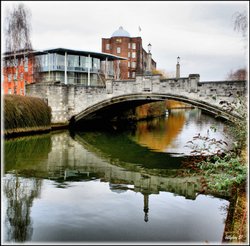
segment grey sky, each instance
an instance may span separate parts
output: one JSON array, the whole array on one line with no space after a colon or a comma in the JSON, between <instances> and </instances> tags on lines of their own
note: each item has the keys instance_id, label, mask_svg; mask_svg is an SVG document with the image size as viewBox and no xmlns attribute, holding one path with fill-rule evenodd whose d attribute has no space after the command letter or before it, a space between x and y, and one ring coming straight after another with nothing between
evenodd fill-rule
<instances>
[{"instance_id":1,"label":"grey sky","mask_svg":"<svg viewBox=\"0 0 250 246\"><path fill-rule=\"evenodd\" d=\"M181 76L185 77L192 73L200 73L201 81L216 80L223 80L231 70L242 68L248 65L248 44L245 50L241 33L234 31L233 16L235 12L249 11L247 1L192 2L144 1L122 1L112 2L93 1L89 2L83 1L22 1L32 12L32 43L34 49L45 49L58 47L101 52L101 38L108 38L121 26L133 36L142 36L143 46L147 51L147 44L152 43L152 55L157 64L158 68L174 74L177 56L181 56ZM8 6L12 6L14 2L2 1L2 19ZM139 25L142 29L139 34ZM2 46L4 37L2 34Z\"/></svg>"}]
</instances>

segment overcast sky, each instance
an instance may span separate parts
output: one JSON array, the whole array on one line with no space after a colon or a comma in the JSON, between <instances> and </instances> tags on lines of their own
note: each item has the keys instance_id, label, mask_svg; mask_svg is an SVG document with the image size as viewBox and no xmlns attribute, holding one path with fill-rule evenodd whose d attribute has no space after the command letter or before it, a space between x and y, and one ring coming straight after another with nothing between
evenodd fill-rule
<instances>
[{"instance_id":1,"label":"overcast sky","mask_svg":"<svg viewBox=\"0 0 250 246\"><path fill-rule=\"evenodd\" d=\"M234 30L234 13L244 11L248 14L248 1L237 1L198 2L141 1L120 1L115 2L93 1L23 1L30 10L32 14L31 22L32 28L31 38L34 49L63 48L101 52L101 38L111 38L112 33L121 26L130 33L131 37L142 36L143 46L146 51L148 43L152 44L152 55L157 64L157 68L164 70L171 74L175 74L176 59L179 55L181 59L181 76L185 77L192 73L199 73L202 81L215 80L224 80L230 71L248 66L248 43L245 49L242 34ZM1 1L2 21L6 12L6 7L11 7L15 2ZM3 47L4 34L1 41ZM139 32L139 25L142 31Z\"/></svg>"}]
</instances>

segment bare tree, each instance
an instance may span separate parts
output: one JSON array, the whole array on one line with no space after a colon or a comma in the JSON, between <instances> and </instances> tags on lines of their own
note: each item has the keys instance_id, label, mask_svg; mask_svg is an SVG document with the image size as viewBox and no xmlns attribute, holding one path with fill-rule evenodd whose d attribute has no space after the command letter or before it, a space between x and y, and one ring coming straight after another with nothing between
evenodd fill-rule
<instances>
[{"instance_id":1,"label":"bare tree","mask_svg":"<svg viewBox=\"0 0 250 246\"><path fill-rule=\"evenodd\" d=\"M248 26L248 17L246 11L240 12L236 11L233 16L234 26L234 30L241 33L243 37L244 47L245 51L247 47L247 40L248 34L247 36ZM228 74L226 79L231 80L246 80L247 78L247 72L246 68L241 68L235 71L231 70Z\"/></svg>"},{"instance_id":2,"label":"bare tree","mask_svg":"<svg viewBox=\"0 0 250 246\"><path fill-rule=\"evenodd\" d=\"M11 11L9 9L8 11L5 20L5 40L6 52L10 52L15 53L20 50L31 50L32 46L30 38L31 27L30 23L31 13L29 9L22 3L17 4L19 5L14 5Z\"/></svg>"},{"instance_id":3,"label":"bare tree","mask_svg":"<svg viewBox=\"0 0 250 246\"><path fill-rule=\"evenodd\" d=\"M231 70L228 74L226 79L229 80L246 80L247 78L247 72L245 68L240 68L242 69L238 69L235 71Z\"/></svg>"},{"instance_id":4,"label":"bare tree","mask_svg":"<svg viewBox=\"0 0 250 246\"><path fill-rule=\"evenodd\" d=\"M247 33L248 25L247 13L245 12L236 12L233 17L234 17L234 30L235 30L242 33L243 37L246 37Z\"/></svg>"},{"instance_id":5,"label":"bare tree","mask_svg":"<svg viewBox=\"0 0 250 246\"><path fill-rule=\"evenodd\" d=\"M32 46L30 37L31 29L30 18L31 20L31 12L22 2L17 5L13 5L12 9L8 10L4 22L4 27L5 47L6 55L10 55L5 60L5 66L11 65L15 68L14 87L14 94L16 94L16 88L18 72L18 62L17 57L18 53L23 53L23 58L25 62L25 56L29 54L27 53L32 50ZM27 65L29 64L24 64Z\"/></svg>"}]
</instances>

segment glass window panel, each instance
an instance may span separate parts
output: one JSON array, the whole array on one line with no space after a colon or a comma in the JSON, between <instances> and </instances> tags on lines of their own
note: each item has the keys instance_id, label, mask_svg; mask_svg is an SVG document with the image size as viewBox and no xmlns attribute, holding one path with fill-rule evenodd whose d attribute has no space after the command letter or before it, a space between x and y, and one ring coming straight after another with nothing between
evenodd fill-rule
<instances>
[{"instance_id":1,"label":"glass window panel","mask_svg":"<svg viewBox=\"0 0 250 246\"><path fill-rule=\"evenodd\" d=\"M80 56L80 67L83 68L87 68L87 60L88 58L84 56Z\"/></svg>"},{"instance_id":2,"label":"glass window panel","mask_svg":"<svg viewBox=\"0 0 250 246\"><path fill-rule=\"evenodd\" d=\"M96 58L93 58L93 68L98 69L100 69L100 60Z\"/></svg>"},{"instance_id":3,"label":"glass window panel","mask_svg":"<svg viewBox=\"0 0 250 246\"><path fill-rule=\"evenodd\" d=\"M60 67L60 66L64 66L65 64L64 65L65 61L65 56L64 55L56 54L56 65Z\"/></svg>"},{"instance_id":4,"label":"glass window panel","mask_svg":"<svg viewBox=\"0 0 250 246\"><path fill-rule=\"evenodd\" d=\"M68 55L67 58L67 63L68 67L74 68L75 67L79 67L79 56L73 55Z\"/></svg>"}]
</instances>

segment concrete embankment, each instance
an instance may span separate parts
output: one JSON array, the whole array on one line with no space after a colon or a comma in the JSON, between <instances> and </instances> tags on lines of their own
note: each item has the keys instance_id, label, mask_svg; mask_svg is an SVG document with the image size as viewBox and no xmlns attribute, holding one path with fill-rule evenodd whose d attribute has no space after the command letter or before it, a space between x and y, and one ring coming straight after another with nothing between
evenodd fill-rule
<instances>
[{"instance_id":1,"label":"concrete embankment","mask_svg":"<svg viewBox=\"0 0 250 246\"><path fill-rule=\"evenodd\" d=\"M4 122L3 128L4 136L8 137L11 136L17 136L29 133L36 132L42 132L51 130L51 108L41 99L33 97L22 96L16 95L4 95L3 102L4 105L3 110L3 119L4 117L3 124Z\"/></svg>"}]
</instances>

